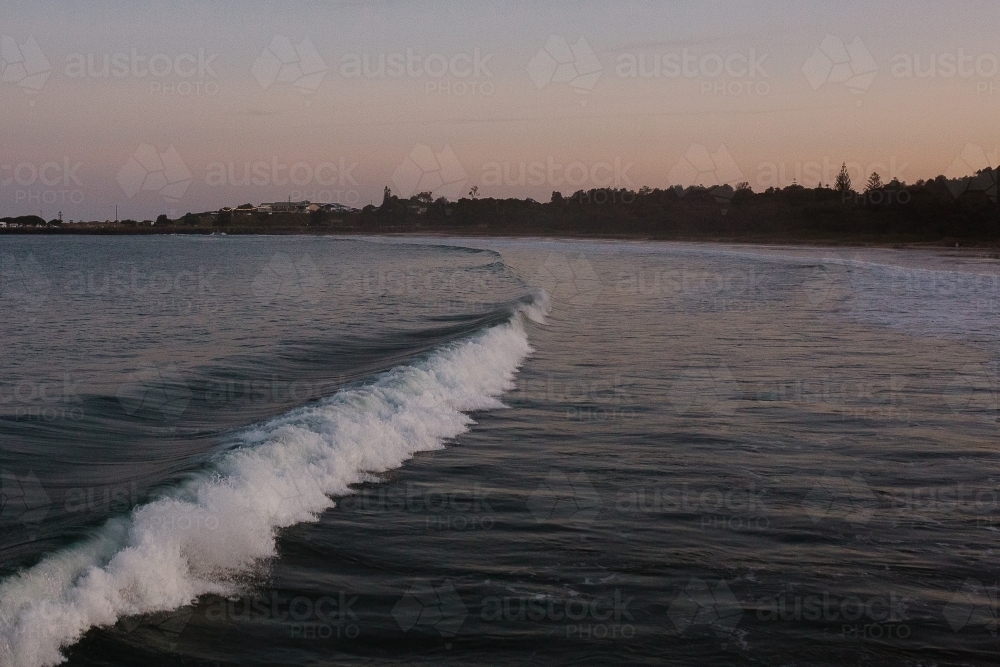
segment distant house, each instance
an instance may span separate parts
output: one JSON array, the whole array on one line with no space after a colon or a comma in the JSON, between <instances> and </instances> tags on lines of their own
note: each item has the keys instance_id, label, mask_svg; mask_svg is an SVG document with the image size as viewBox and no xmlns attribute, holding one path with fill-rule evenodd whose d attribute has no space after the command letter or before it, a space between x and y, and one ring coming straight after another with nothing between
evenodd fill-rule
<instances>
[{"instance_id":1,"label":"distant house","mask_svg":"<svg viewBox=\"0 0 1000 667\"><path fill-rule=\"evenodd\" d=\"M6 229L8 225L7 222L1 221L0 222L0 229Z\"/></svg>"},{"instance_id":2,"label":"distant house","mask_svg":"<svg viewBox=\"0 0 1000 667\"><path fill-rule=\"evenodd\" d=\"M325 203L317 205L324 211L331 213L349 213L356 212L358 210L338 203Z\"/></svg>"},{"instance_id":3,"label":"distant house","mask_svg":"<svg viewBox=\"0 0 1000 667\"><path fill-rule=\"evenodd\" d=\"M271 213L300 213L305 212L310 205L310 201L304 201L296 202L286 201L284 202L274 202L269 204L263 203L259 208L269 207Z\"/></svg>"}]
</instances>

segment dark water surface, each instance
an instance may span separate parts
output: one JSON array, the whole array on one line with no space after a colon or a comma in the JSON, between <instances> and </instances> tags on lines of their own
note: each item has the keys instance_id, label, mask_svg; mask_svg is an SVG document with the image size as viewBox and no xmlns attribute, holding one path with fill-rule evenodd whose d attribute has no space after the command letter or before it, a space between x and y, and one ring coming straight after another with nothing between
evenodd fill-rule
<instances>
[{"instance_id":1,"label":"dark water surface","mask_svg":"<svg viewBox=\"0 0 1000 667\"><path fill-rule=\"evenodd\" d=\"M403 243L374 239L183 237L93 239L4 237L1 243L0 479L0 665L46 665L64 656L72 665L583 664L992 664L997 661L998 388L999 261L970 254L538 241L431 240Z\"/></svg>"}]
</instances>

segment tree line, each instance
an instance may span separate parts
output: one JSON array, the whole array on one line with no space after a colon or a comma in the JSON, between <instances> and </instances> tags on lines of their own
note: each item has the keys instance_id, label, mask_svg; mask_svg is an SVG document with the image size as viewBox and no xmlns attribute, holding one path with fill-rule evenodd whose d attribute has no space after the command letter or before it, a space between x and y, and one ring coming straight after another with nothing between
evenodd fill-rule
<instances>
[{"instance_id":1,"label":"tree line","mask_svg":"<svg viewBox=\"0 0 1000 667\"><path fill-rule=\"evenodd\" d=\"M886 183L874 172L862 188L855 188L844 164L832 186L805 187L796 183L755 193L747 182L730 185L659 188L581 190L567 196L554 191L549 200L482 198L474 186L466 197L454 202L423 192L408 198L398 197L386 186L381 205L366 207L351 220L352 226L385 231L432 230L479 233L492 233L643 236L653 238L701 238L801 240L939 241L949 239L994 241L1000 238L1000 209L997 202L997 170L987 169L962 179L937 178L908 185L895 180Z\"/></svg>"}]
</instances>

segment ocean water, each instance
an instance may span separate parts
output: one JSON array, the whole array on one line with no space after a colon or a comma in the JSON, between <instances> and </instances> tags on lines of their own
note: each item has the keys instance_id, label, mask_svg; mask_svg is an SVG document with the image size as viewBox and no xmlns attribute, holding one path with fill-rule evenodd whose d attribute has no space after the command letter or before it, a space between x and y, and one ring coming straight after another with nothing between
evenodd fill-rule
<instances>
[{"instance_id":1,"label":"ocean water","mask_svg":"<svg viewBox=\"0 0 1000 667\"><path fill-rule=\"evenodd\" d=\"M1000 418L1000 262L986 253L525 240L290 237L6 238L0 244L0 665L336 665L379 664L977 665L997 662Z\"/></svg>"}]
</instances>

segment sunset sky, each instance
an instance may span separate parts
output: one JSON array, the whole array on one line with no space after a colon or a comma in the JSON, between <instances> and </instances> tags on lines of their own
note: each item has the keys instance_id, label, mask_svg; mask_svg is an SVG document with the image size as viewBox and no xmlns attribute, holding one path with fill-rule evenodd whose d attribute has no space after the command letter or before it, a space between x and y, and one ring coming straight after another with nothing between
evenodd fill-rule
<instances>
[{"instance_id":1,"label":"sunset sky","mask_svg":"<svg viewBox=\"0 0 1000 667\"><path fill-rule=\"evenodd\" d=\"M1000 3L954 2L543 2L164 2L151 9L124 2L0 2L3 72L0 84L0 216L31 213L75 219L122 217L147 218L292 197L360 206L380 201L384 185L405 197L425 189L454 199L476 185L482 195L548 198L553 190L748 182L758 191L772 185L829 183L842 162L849 163L856 185L873 171L908 182L995 163L1000 137Z\"/></svg>"}]
</instances>

